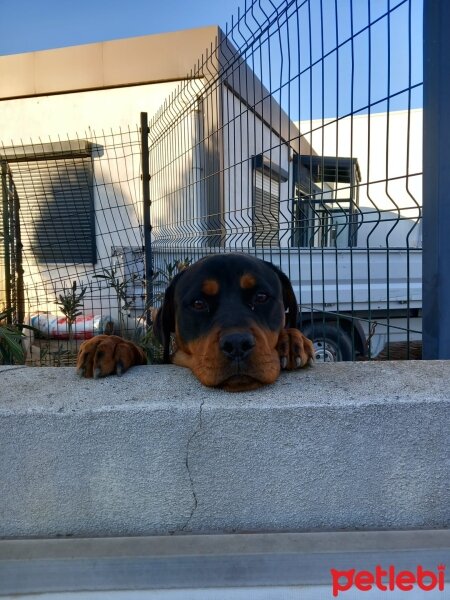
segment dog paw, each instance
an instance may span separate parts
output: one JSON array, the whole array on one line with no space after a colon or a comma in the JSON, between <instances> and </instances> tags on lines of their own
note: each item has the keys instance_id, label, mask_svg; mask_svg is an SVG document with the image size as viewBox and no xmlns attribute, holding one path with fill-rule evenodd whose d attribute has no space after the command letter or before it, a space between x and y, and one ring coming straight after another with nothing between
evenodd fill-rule
<instances>
[{"instance_id":1,"label":"dog paw","mask_svg":"<svg viewBox=\"0 0 450 600\"><path fill-rule=\"evenodd\" d=\"M304 367L313 364L315 355L313 343L298 330L294 328L291 328L282 330L278 340L277 349L280 359L281 370L292 370Z\"/></svg>"},{"instance_id":2,"label":"dog paw","mask_svg":"<svg viewBox=\"0 0 450 600\"><path fill-rule=\"evenodd\" d=\"M143 350L136 345L134 343L114 335L100 335L82 343L80 347L77 359L77 373L82 377L91 378L95 379L113 374L121 375L132 366L146 364L147 360Z\"/></svg>"}]
</instances>

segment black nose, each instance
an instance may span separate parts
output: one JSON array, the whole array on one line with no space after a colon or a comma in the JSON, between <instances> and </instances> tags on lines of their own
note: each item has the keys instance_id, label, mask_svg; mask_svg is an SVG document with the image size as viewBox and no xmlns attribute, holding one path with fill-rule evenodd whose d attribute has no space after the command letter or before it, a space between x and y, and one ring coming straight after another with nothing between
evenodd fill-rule
<instances>
[{"instance_id":1,"label":"black nose","mask_svg":"<svg viewBox=\"0 0 450 600\"><path fill-rule=\"evenodd\" d=\"M223 335L220 339L220 348L227 358L233 361L242 360L249 356L255 344L255 337L250 333L234 333Z\"/></svg>"}]
</instances>

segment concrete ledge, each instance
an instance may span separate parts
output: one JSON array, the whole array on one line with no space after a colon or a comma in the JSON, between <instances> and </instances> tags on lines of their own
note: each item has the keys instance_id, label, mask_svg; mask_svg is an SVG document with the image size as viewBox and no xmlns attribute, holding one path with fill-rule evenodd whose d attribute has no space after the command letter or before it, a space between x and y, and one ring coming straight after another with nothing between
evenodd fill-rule
<instances>
[{"instance_id":1,"label":"concrete ledge","mask_svg":"<svg viewBox=\"0 0 450 600\"><path fill-rule=\"evenodd\" d=\"M397 571L407 569L414 572L419 564L434 571L439 564L450 564L450 531L422 531L319 533L246 534L114 538L45 540L18 540L0 541L0 595L9 594L86 590L122 590L262 586L313 586L331 584L330 568L345 570L351 567L357 570L373 570L375 565L394 565ZM328 599L331 595L328 588L320 597Z\"/></svg>"},{"instance_id":2,"label":"concrete ledge","mask_svg":"<svg viewBox=\"0 0 450 600\"><path fill-rule=\"evenodd\" d=\"M450 523L450 362L422 362L324 364L301 372L282 375L276 384L253 392L231 394L202 387L188 371L172 366L137 367L121 378L92 381L78 379L73 368L0 368L0 486L0 535L4 537L115 536L197 533L381 529L446 528Z\"/></svg>"}]
</instances>

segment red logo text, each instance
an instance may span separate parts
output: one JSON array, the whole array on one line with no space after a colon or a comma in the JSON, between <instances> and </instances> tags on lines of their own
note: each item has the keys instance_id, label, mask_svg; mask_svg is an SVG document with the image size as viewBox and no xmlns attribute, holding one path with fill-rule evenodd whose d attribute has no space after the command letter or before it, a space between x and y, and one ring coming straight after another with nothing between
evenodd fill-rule
<instances>
[{"instance_id":1,"label":"red logo text","mask_svg":"<svg viewBox=\"0 0 450 600\"><path fill-rule=\"evenodd\" d=\"M396 571L395 567L391 565L385 570L380 565L376 565L374 573L370 571L342 570L331 569L333 597L336 597L341 592L347 591L354 586L361 591L369 591L374 587L382 591L392 591L396 589L404 591L410 591L416 586L425 591L430 591L436 589L444 591L445 565L439 565L436 571L426 570L420 565L413 571L404 570L400 571Z\"/></svg>"}]
</instances>

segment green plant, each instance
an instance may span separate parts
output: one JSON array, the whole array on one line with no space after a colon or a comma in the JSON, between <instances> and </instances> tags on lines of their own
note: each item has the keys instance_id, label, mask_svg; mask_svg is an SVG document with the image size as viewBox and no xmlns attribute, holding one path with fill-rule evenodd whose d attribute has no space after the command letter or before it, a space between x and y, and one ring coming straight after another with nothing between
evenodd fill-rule
<instances>
[{"instance_id":1,"label":"green plant","mask_svg":"<svg viewBox=\"0 0 450 600\"><path fill-rule=\"evenodd\" d=\"M81 287L81 291L77 293L77 284L75 280L70 287L66 288L65 284L63 284L63 293L58 295L59 301L56 302L60 308L61 313L66 317L68 327L69 341L73 341L73 325L78 316L83 315L80 309L84 306L83 299L87 291L87 287Z\"/></svg>"},{"instance_id":2,"label":"green plant","mask_svg":"<svg viewBox=\"0 0 450 600\"><path fill-rule=\"evenodd\" d=\"M114 266L109 269L103 267L103 273L92 276L97 279L102 279L106 281L109 287L111 287L115 292L119 309L119 334L124 335L125 331L124 314L133 306L133 300L127 297L127 289L129 285L134 283L139 279L138 275L133 273L128 279L119 276Z\"/></svg>"},{"instance_id":3,"label":"green plant","mask_svg":"<svg viewBox=\"0 0 450 600\"><path fill-rule=\"evenodd\" d=\"M40 351L39 356L40 366L48 366L47 358L50 354L50 348L48 344L46 345L41 345L40 347Z\"/></svg>"},{"instance_id":4,"label":"green plant","mask_svg":"<svg viewBox=\"0 0 450 600\"><path fill-rule=\"evenodd\" d=\"M109 287L113 288L115 292L122 310L126 311L130 309L132 305L132 301L127 297L127 286L132 283L136 282L139 277L138 275L133 273L128 279L118 276L116 270L112 265L111 269L103 268L103 272L101 274L97 274L92 277L107 281Z\"/></svg>"},{"instance_id":5,"label":"green plant","mask_svg":"<svg viewBox=\"0 0 450 600\"><path fill-rule=\"evenodd\" d=\"M164 296L165 288L168 287L176 275L187 268L192 264L192 258L186 257L182 260L176 260L173 262L164 261L164 270L158 271L153 276L155 287L163 287L163 290L158 291L154 294L155 300L160 301Z\"/></svg>"},{"instance_id":6,"label":"green plant","mask_svg":"<svg viewBox=\"0 0 450 600\"><path fill-rule=\"evenodd\" d=\"M73 365L76 358L77 353L70 350L59 344L57 349L49 352L50 361L50 365L55 367L68 366Z\"/></svg>"},{"instance_id":7,"label":"green plant","mask_svg":"<svg viewBox=\"0 0 450 600\"><path fill-rule=\"evenodd\" d=\"M155 284L160 285L162 284L169 285L175 276L180 272L184 270L192 264L192 258L186 257L182 260L175 260L174 262L170 262L164 261L164 270L155 272L154 278L159 277L161 278L155 281Z\"/></svg>"},{"instance_id":8,"label":"green plant","mask_svg":"<svg viewBox=\"0 0 450 600\"><path fill-rule=\"evenodd\" d=\"M8 309L4 310L0 310L0 364L23 364L25 361L25 352L21 342L24 336L21 330L20 326L7 323L7 321L13 313L14 309Z\"/></svg>"},{"instance_id":9,"label":"green plant","mask_svg":"<svg viewBox=\"0 0 450 600\"><path fill-rule=\"evenodd\" d=\"M192 259L186 256L184 259L171 262L165 261L164 270L158 271L153 275L153 285L157 288L164 288L154 293L154 300L161 301L164 296L165 290L177 274L189 267L192 263ZM161 345L155 337L152 329L149 329L139 341L140 345L146 353L149 364L157 364L162 363L163 357L163 350Z\"/></svg>"},{"instance_id":10,"label":"green plant","mask_svg":"<svg viewBox=\"0 0 450 600\"><path fill-rule=\"evenodd\" d=\"M163 360L163 349L160 343L157 341L151 328L150 328L138 342L138 344L144 351L147 357L148 364L161 364Z\"/></svg>"},{"instance_id":11,"label":"green plant","mask_svg":"<svg viewBox=\"0 0 450 600\"><path fill-rule=\"evenodd\" d=\"M95 278L104 280L114 291L116 295L119 308L119 335L124 335L125 331L124 314L132 308L134 304L134 300L127 295L128 287L140 281L144 287L144 282L138 274L132 273L129 278L122 277L115 267L111 265L111 268L103 268L101 273L93 276ZM165 261L164 269L155 272L152 278L153 285L156 289L153 297L157 302L162 300L166 288L177 274L188 267L192 262L192 258L186 257L184 259L171 262ZM142 333L143 325L137 328L135 334L134 341L140 345L146 353L149 363L153 364L162 362L162 347L156 339L151 329ZM152 310L153 307L146 305L143 313L137 321L143 323L147 310Z\"/></svg>"}]
</instances>

